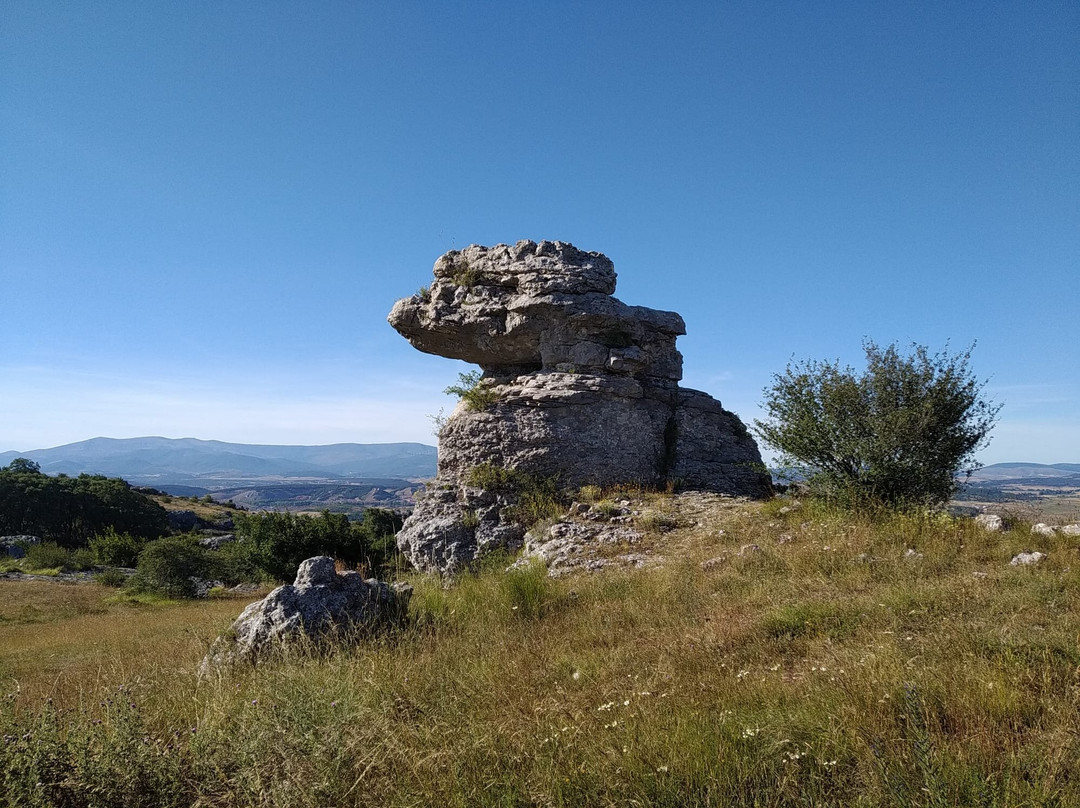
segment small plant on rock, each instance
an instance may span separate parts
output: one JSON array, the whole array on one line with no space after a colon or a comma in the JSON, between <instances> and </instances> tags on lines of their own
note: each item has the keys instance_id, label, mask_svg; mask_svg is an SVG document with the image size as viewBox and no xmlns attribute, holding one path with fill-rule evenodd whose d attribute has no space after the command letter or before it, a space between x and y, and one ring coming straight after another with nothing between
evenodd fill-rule
<instances>
[{"instance_id":1,"label":"small plant on rock","mask_svg":"<svg viewBox=\"0 0 1080 808\"><path fill-rule=\"evenodd\" d=\"M479 412L485 410L496 402L499 397L498 393L486 384L480 371L472 371L468 373L460 373L458 384L449 386L443 391L448 395L455 395L465 402L468 409Z\"/></svg>"},{"instance_id":2,"label":"small plant on rock","mask_svg":"<svg viewBox=\"0 0 1080 808\"><path fill-rule=\"evenodd\" d=\"M467 259L463 258L455 265L455 272L452 278L452 282L456 285L466 288L470 288L486 280L483 272L473 267Z\"/></svg>"},{"instance_id":3,"label":"small plant on rock","mask_svg":"<svg viewBox=\"0 0 1080 808\"><path fill-rule=\"evenodd\" d=\"M467 478L469 485L506 497L514 504L505 509L504 515L507 519L529 527L542 521L559 517L564 513L568 503L555 477L543 477L522 472L515 469L503 468L489 462L472 467Z\"/></svg>"}]
</instances>

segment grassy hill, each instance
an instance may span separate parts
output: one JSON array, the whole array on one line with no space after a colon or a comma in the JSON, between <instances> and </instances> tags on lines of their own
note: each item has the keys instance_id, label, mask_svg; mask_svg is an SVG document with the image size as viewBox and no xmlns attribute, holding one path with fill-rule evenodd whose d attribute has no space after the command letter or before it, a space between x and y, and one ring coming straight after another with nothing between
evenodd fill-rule
<instances>
[{"instance_id":1,"label":"grassy hill","mask_svg":"<svg viewBox=\"0 0 1080 808\"><path fill-rule=\"evenodd\" d=\"M982 533L967 519L895 517L870 522L780 500L764 504L649 495L640 506L646 538L631 549L656 563L552 580L536 567L510 572L498 563L451 583L415 575L410 628L329 656L297 656L199 681L194 670L211 639L224 629L245 601L146 606L117 601L93 585L28 591L0 581L0 674L13 685L0 710L0 766L11 803L76 805L501 806L827 806L1080 805L1080 556L1076 537L1032 535L1024 524L1003 535ZM1039 566L1014 568L1008 561L1022 549L1048 553Z\"/></svg>"}]
</instances>

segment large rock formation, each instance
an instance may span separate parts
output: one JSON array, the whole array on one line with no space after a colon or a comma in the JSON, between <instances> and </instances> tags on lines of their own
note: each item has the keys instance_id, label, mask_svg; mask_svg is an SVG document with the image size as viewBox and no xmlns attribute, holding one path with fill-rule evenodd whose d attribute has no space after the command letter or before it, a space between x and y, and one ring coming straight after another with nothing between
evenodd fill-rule
<instances>
[{"instance_id":1,"label":"large rock formation","mask_svg":"<svg viewBox=\"0 0 1080 808\"><path fill-rule=\"evenodd\" d=\"M756 445L739 419L705 393L681 388L682 358L674 343L686 328L679 314L626 305L612 296L617 280L612 262L601 253L580 251L568 243L522 241L514 246L472 247L447 253L435 263L433 286L395 304L388 321L419 350L480 365L484 396L460 403L439 434L438 476L398 536L399 545L417 567L451 573L491 548L520 546L525 530L506 515L512 496L469 486L471 469L487 464L541 477L557 477L562 487L634 483L658 487L672 480L687 488L750 496L764 496L772 489Z\"/></svg>"}]
</instances>

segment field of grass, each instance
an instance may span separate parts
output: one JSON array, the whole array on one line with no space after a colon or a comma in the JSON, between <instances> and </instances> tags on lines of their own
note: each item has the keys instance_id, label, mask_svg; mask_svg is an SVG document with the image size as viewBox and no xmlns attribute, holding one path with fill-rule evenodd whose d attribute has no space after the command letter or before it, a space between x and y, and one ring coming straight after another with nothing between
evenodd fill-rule
<instances>
[{"instance_id":1,"label":"field of grass","mask_svg":"<svg viewBox=\"0 0 1080 808\"><path fill-rule=\"evenodd\" d=\"M978 533L966 519L897 517L865 521L805 506L786 512L783 500L684 514L678 498L656 496L648 507L681 527L650 537L669 559L664 567L549 580L538 567L508 573L500 563L445 587L436 580L414 576L413 623L401 633L331 655L300 655L199 680L194 672L207 644L239 611L245 601L142 604L106 602L112 590L24 582L0 588L0 667L8 694L0 711L0 805L392 806L996 806L1080 806L1080 538ZM1049 554L1038 567L1010 567L1008 561L1022 549Z\"/></svg>"}]
</instances>

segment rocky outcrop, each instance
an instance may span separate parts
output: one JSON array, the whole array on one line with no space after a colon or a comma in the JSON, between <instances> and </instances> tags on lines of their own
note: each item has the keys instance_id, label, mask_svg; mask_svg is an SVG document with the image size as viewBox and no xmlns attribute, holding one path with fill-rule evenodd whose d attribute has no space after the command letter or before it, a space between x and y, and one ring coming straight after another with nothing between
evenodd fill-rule
<instances>
[{"instance_id":1,"label":"rocky outcrop","mask_svg":"<svg viewBox=\"0 0 1080 808\"><path fill-rule=\"evenodd\" d=\"M471 247L445 254L435 263L432 286L397 303L389 315L390 324L422 351L478 364L482 369L481 394L462 402L440 431L437 479L398 535L399 545L418 568L452 573L493 547L519 548L525 531L505 515L514 497L472 488L469 474L478 466L489 465L556 480L563 486L637 484L654 487L676 482L686 488L749 496L766 496L772 489L756 445L738 418L705 393L681 388L682 358L674 343L686 328L679 314L626 305L613 297L616 279L612 262L601 253L581 251L567 243L522 241L513 246Z\"/></svg>"},{"instance_id":2,"label":"rocky outcrop","mask_svg":"<svg viewBox=\"0 0 1080 808\"><path fill-rule=\"evenodd\" d=\"M238 662L255 663L268 653L305 640L318 646L331 642L348 641L356 636L398 625L405 619L412 588L402 585L393 586L373 579L364 580L357 572L336 573L333 558L322 556L302 561L293 584L278 587L263 599L247 606L228 630L214 642L199 669L204 675L221 666Z\"/></svg>"},{"instance_id":3,"label":"rocky outcrop","mask_svg":"<svg viewBox=\"0 0 1080 808\"><path fill-rule=\"evenodd\" d=\"M41 538L33 535L10 535L8 536L0 536L0 555L15 558L21 558L25 556L25 548L32 545L41 543Z\"/></svg>"}]
</instances>

